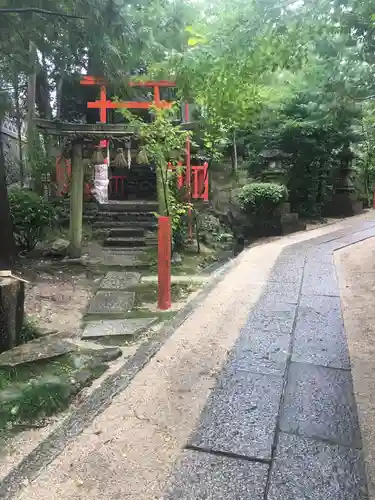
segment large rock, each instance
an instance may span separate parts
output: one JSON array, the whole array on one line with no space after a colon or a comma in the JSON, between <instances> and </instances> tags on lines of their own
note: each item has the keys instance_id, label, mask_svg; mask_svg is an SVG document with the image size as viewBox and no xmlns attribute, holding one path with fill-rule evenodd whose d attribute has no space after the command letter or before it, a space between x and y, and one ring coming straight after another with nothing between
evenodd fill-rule
<instances>
[{"instance_id":1,"label":"large rock","mask_svg":"<svg viewBox=\"0 0 375 500\"><path fill-rule=\"evenodd\" d=\"M49 335L51 336L42 337L16 347L6 352L0 353L0 366L6 366L13 367L19 365L42 360L55 358L71 352L77 350L77 348L74 343L62 339L54 335Z\"/></svg>"},{"instance_id":2,"label":"large rock","mask_svg":"<svg viewBox=\"0 0 375 500\"><path fill-rule=\"evenodd\" d=\"M69 241L62 238L59 238L54 241L44 250L43 255L46 256L61 257L65 257L67 254L68 249L69 245Z\"/></svg>"}]
</instances>

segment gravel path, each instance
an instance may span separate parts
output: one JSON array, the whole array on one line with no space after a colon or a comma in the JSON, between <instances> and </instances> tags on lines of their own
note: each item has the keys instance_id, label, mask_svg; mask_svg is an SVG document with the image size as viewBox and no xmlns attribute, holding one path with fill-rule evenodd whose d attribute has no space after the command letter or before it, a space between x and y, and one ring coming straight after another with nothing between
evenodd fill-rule
<instances>
[{"instance_id":1,"label":"gravel path","mask_svg":"<svg viewBox=\"0 0 375 500\"><path fill-rule=\"evenodd\" d=\"M65 428L60 451L50 464L39 470L36 461L29 471L13 471L0 495L3 499L38 500L108 499L115 500L188 499L243 500L366 500L367 488L361 456L361 436L353 392L349 358L341 313L339 291L333 259L333 251L375 235L375 222L371 213L324 228L287 237L248 249L238 257L235 265L150 360L102 413L82 425L80 421L72 422ZM81 426L83 431L78 435L73 426Z\"/></svg>"},{"instance_id":2,"label":"gravel path","mask_svg":"<svg viewBox=\"0 0 375 500\"><path fill-rule=\"evenodd\" d=\"M335 253L335 261L339 278L344 322L351 360L355 395L358 406L367 471L370 500L375 500L375 341L375 263L374 240L370 239L339 251Z\"/></svg>"}]
</instances>

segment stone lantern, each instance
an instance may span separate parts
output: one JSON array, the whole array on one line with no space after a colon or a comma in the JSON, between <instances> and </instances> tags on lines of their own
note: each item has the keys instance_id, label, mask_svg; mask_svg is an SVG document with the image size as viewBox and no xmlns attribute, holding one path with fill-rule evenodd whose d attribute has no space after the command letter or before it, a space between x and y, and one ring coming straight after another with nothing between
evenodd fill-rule
<instances>
[{"instance_id":1,"label":"stone lantern","mask_svg":"<svg viewBox=\"0 0 375 500\"><path fill-rule=\"evenodd\" d=\"M262 181L272 183L285 184L286 180L286 173L283 164L283 160L290 156L280 150L277 149L273 150L265 150L260 153L261 158L264 160L266 167L262 172Z\"/></svg>"},{"instance_id":2,"label":"stone lantern","mask_svg":"<svg viewBox=\"0 0 375 500\"><path fill-rule=\"evenodd\" d=\"M297 213L291 212L290 202L285 201L275 210L271 222L270 220L268 226L266 233L260 235L284 235L305 228L305 225L299 221ZM286 186L286 170L283 165L283 160L292 156L280 150L277 149L273 150L264 150L260 155L265 164L265 168L262 172L261 176L262 182L269 183L274 183Z\"/></svg>"},{"instance_id":3,"label":"stone lantern","mask_svg":"<svg viewBox=\"0 0 375 500\"><path fill-rule=\"evenodd\" d=\"M346 193L349 195L355 192L355 188L352 180L353 170L353 161L355 156L350 147L349 144L345 144L342 149L339 153L338 156L340 163L340 165L335 187L335 194Z\"/></svg>"},{"instance_id":4,"label":"stone lantern","mask_svg":"<svg viewBox=\"0 0 375 500\"><path fill-rule=\"evenodd\" d=\"M349 144L345 144L338 154L339 161L340 163L334 187L334 190L331 201L326 205L326 214L333 216L350 216L360 213L363 209L363 203L357 199L357 195L352 178L354 173L353 162L355 155L352 151Z\"/></svg>"}]
</instances>

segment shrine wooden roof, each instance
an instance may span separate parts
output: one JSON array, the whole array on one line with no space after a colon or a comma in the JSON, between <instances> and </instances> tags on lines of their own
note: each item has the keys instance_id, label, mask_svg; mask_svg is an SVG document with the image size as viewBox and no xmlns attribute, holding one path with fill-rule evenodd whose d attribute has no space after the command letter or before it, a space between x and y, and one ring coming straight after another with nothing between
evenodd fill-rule
<instances>
[{"instance_id":1,"label":"shrine wooden roof","mask_svg":"<svg viewBox=\"0 0 375 500\"><path fill-rule=\"evenodd\" d=\"M136 127L124 124L115 124L101 123L93 124L71 123L64 122L53 120L48 120L35 118L34 121L36 128L50 135L57 136L64 136L79 139L88 139L95 138L108 139L114 137L121 138L135 135L137 132ZM195 128L195 124L192 122L188 122L184 123L176 122L176 126L178 123L183 129L188 130Z\"/></svg>"}]
</instances>

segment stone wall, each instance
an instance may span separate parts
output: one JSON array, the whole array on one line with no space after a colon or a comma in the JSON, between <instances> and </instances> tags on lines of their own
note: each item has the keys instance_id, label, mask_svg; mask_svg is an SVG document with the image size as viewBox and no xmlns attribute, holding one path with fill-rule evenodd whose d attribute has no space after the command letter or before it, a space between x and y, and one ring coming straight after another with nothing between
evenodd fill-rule
<instances>
[{"instance_id":1,"label":"stone wall","mask_svg":"<svg viewBox=\"0 0 375 500\"><path fill-rule=\"evenodd\" d=\"M216 212L223 213L227 213L233 199L235 192L246 184L250 182L247 171L243 169L238 169L235 176L232 171L232 167L230 163L223 163L220 169L216 168L210 172L210 205Z\"/></svg>"},{"instance_id":2,"label":"stone wall","mask_svg":"<svg viewBox=\"0 0 375 500\"><path fill-rule=\"evenodd\" d=\"M17 127L15 120L9 117L5 117L2 124L2 128L0 130L0 140L2 141L5 161L6 179L8 185L18 183L20 180L20 164L19 166L20 151L18 138ZM26 141L26 131L23 125L21 132L23 144L25 145Z\"/></svg>"}]
</instances>

